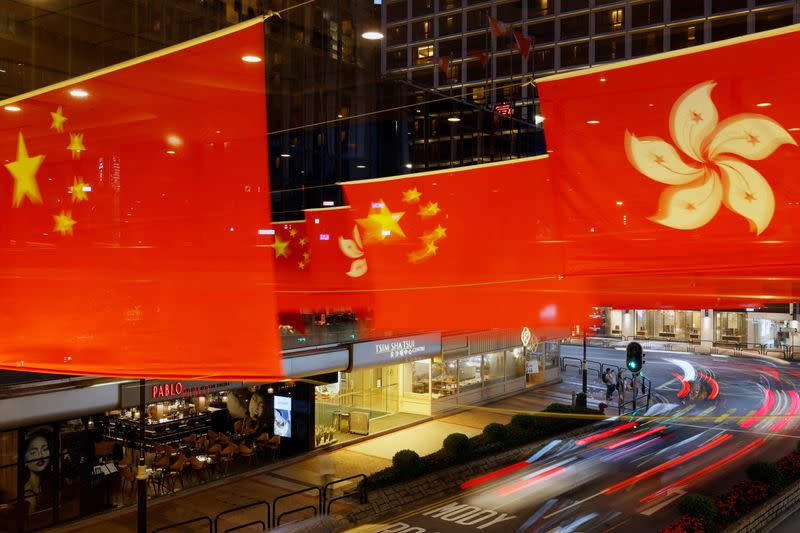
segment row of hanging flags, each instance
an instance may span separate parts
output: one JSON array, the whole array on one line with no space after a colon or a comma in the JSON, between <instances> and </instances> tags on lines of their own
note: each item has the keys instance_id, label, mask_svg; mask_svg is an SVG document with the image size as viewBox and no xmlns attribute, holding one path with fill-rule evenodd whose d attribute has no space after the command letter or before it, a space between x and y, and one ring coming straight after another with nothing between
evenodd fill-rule
<instances>
[{"instance_id":1,"label":"row of hanging flags","mask_svg":"<svg viewBox=\"0 0 800 533\"><path fill-rule=\"evenodd\" d=\"M800 31L794 27L668 54L543 78L538 84L548 149L545 156L411 175L343 183L348 206L306 210L304 220L271 222L268 167L265 76L263 31L261 23L252 23L0 103L0 244L0 368L112 376L268 379L283 376L277 316L298 311L353 310L366 328L401 330L458 330L529 326L541 337L565 334L575 325L589 325L594 306L665 308L749 307L798 299L800 190L797 186L800 72L785 67L782 57L800 48Z\"/></svg>"},{"instance_id":2,"label":"row of hanging flags","mask_svg":"<svg viewBox=\"0 0 800 533\"><path fill-rule=\"evenodd\" d=\"M534 38L526 36L520 30L515 30L511 24L503 22L488 15L489 27L491 33L495 39L510 39L512 49L517 50L520 54L523 60L527 60L535 42ZM443 76L448 76L452 59L451 55L445 56L434 56L430 61L438 67ZM489 50L485 49L468 49L467 53L469 57L477 58L480 64L483 68L487 67L490 54Z\"/></svg>"}]
</instances>

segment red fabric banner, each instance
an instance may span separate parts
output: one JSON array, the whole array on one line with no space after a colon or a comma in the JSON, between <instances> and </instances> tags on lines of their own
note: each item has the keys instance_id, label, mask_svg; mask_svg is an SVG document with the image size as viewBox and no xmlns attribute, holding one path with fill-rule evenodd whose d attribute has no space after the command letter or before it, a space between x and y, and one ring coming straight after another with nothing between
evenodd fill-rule
<instances>
[{"instance_id":1,"label":"red fabric banner","mask_svg":"<svg viewBox=\"0 0 800 533\"><path fill-rule=\"evenodd\" d=\"M565 252L566 275L602 276L603 295L598 304L676 308L721 305L751 306L769 301L786 301L800 297L797 272L800 265L800 238L795 230L800 212L800 198L793 169L800 165L800 154L796 141L800 127L800 74L782 64L786 50L800 49L800 32L793 28L658 56L646 61L625 62L572 74L541 79L538 84L555 184L554 195L562 200L564 239L570 243Z\"/></svg>"},{"instance_id":2,"label":"red fabric banner","mask_svg":"<svg viewBox=\"0 0 800 533\"><path fill-rule=\"evenodd\" d=\"M272 279L272 251L262 231L270 227L267 157L263 27L260 22L144 58L3 103L0 154L4 160L0 184L0 367L20 370L152 378L264 379L282 376Z\"/></svg>"},{"instance_id":3,"label":"red fabric banner","mask_svg":"<svg viewBox=\"0 0 800 533\"><path fill-rule=\"evenodd\" d=\"M584 279L564 277L564 247L559 228L557 198L553 196L547 157L397 178L344 183L345 192L355 214L354 230L360 232L364 255L358 268L372 276L376 328L456 329L531 326L540 337L567 333L577 324L586 325L591 311L588 298L592 294Z\"/></svg>"}]
</instances>

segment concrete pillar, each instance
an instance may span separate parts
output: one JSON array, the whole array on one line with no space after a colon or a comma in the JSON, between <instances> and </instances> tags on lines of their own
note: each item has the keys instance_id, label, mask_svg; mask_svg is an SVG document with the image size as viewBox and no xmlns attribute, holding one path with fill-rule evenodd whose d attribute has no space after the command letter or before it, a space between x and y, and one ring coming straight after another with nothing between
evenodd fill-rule
<instances>
[{"instance_id":1,"label":"concrete pillar","mask_svg":"<svg viewBox=\"0 0 800 533\"><path fill-rule=\"evenodd\" d=\"M715 323L714 316L714 310L710 310L706 309L701 311L701 321L700 336L701 346L713 346L714 334L715 329L714 324Z\"/></svg>"},{"instance_id":2,"label":"concrete pillar","mask_svg":"<svg viewBox=\"0 0 800 533\"><path fill-rule=\"evenodd\" d=\"M634 312L631 310L624 310L622 316L622 322L621 329L623 337L631 337L635 335L634 326Z\"/></svg>"}]
</instances>

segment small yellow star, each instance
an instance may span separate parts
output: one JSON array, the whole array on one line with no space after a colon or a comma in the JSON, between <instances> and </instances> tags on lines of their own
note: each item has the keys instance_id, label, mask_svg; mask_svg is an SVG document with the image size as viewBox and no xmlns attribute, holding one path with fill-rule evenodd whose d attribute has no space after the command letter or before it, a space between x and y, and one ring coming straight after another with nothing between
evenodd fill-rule
<instances>
[{"instance_id":1,"label":"small yellow star","mask_svg":"<svg viewBox=\"0 0 800 533\"><path fill-rule=\"evenodd\" d=\"M436 255L438 248L434 242L428 242L426 246L425 253L429 255Z\"/></svg>"},{"instance_id":2,"label":"small yellow star","mask_svg":"<svg viewBox=\"0 0 800 533\"><path fill-rule=\"evenodd\" d=\"M281 240L279 236L275 235L275 241L273 247L275 251L275 258L282 256L288 258L289 251L288 249L289 241L285 241Z\"/></svg>"},{"instance_id":3,"label":"small yellow star","mask_svg":"<svg viewBox=\"0 0 800 533\"><path fill-rule=\"evenodd\" d=\"M655 155L654 158L654 162L657 164L663 164L665 161L664 157L660 155Z\"/></svg>"},{"instance_id":4,"label":"small yellow star","mask_svg":"<svg viewBox=\"0 0 800 533\"><path fill-rule=\"evenodd\" d=\"M687 210L692 211L696 209L695 205L693 203L689 202L687 202L686 207Z\"/></svg>"},{"instance_id":5,"label":"small yellow star","mask_svg":"<svg viewBox=\"0 0 800 533\"><path fill-rule=\"evenodd\" d=\"M415 188L411 189L403 192L403 202L410 203L418 202L422 194Z\"/></svg>"},{"instance_id":6,"label":"small yellow star","mask_svg":"<svg viewBox=\"0 0 800 533\"><path fill-rule=\"evenodd\" d=\"M419 216L424 217L429 217L434 216L440 212L441 210L438 205L438 202L429 202L428 204L420 208L419 213L418 211Z\"/></svg>"},{"instance_id":7,"label":"small yellow star","mask_svg":"<svg viewBox=\"0 0 800 533\"><path fill-rule=\"evenodd\" d=\"M14 187L12 205L15 207L19 207L26 196L33 203L41 205L42 201L36 178L36 174L45 156L40 155L29 157L22 133L19 131L18 138L17 157L16 161L5 164L14 179Z\"/></svg>"},{"instance_id":8,"label":"small yellow star","mask_svg":"<svg viewBox=\"0 0 800 533\"><path fill-rule=\"evenodd\" d=\"M746 200L749 202L751 202L755 200L756 199L755 195L750 192L746 192L744 198Z\"/></svg>"},{"instance_id":9,"label":"small yellow star","mask_svg":"<svg viewBox=\"0 0 800 533\"><path fill-rule=\"evenodd\" d=\"M306 265L306 263L307 262L302 261L298 262L298 266L300 269L304 269Z\"/></svg>"},{"instance_id":10,"label":"small yellow star","mask_svg":"<svg viewBox=\"0 0 800 533\"><path fill-rule=\"evenodd\" d=\"M434 234L438 240L439 239L446 237L446 228L445 228L440 225L438 225L434 230Z\"/></svg>"},{"instance_id":11,"label":"small yellow star","mask_svg":"<svg viewBox=\"0 0 800 533\"><path fill-rule=\"evenodd\" d=\"M696 123L703 121L703 117L702 117L701 113L695 111L691 111L691 120Z\"/></svg>"},{"instance_id":12,"label":"small yellow star","mask_svg":"<svg viewBox=\"0 0 800 533\"><path fill-rule=\"evenodd\" d=\"M79 202L88 200L87 190L85 190L86 184L84 183L82 178L74 177L73 185L69 188L71 192L73 202Z\"/></svg>"},{"instance_id":13,"label":"small yellow star","mask_svg":"<svg viewBox=\"0 0 800 533\"><path fill-rule=\"evenodd\" d=\"M310 254L308 252L304 252L303 255L304 260L307 262L310 260Z\"/></svg>"},{"instance_id":14,"label":"small yellow star","mask_svg":"<svg viewBox=\"0 0 800 533\"><path fill-rule=\"evenodd\" d=\"M307 243L308 242L306 237L301 237L298 242L300 246L305 246Z\"/></svg>"},{"instance_id":15,"label":"small yellow star","mask_svg":"<svg viewBox=\"0 0 800 533\"><path fill-rule=\"evenodd\" d=\"M54 215L53 218L55 222L54 231L61 233L64 236L74 234L72 229L76 222L76 221L72 219L70 211L62 211L58 215Z\"/></svg>"},{"instance_id":16,"label":"small yellow star","mask_svg":"<svg viewBox=\"0 0 800 533\"><path fill-rule=\"evenodd\" d=\"M289 231L289 235L292 237L296 236L298 232L297 231L297 230L293 228Z\"/></svg>"},{"instance_id":17,"label":"small yellow star","mask_svg":"<svg viewBox=\"0 0 800 533\"><path fill-rule=\"evenodd\" d=\"M50 112L52 119L50 129L54 129L59 133L63 132L63 125L68 119L63 114L62 110L62 106L59 106L56 112Z\"/></svg>"},{"instance_id":18,"label":"small yellow star","mask_svg":"<svg viewBox=\"0 0 800 533\"><path fill-rule=\"evenodd\" d=\"M79 159L81 151L86 151L86 147L84 146L83 141L84 133L76 134L70 133L70 143L67 148L68 150L72 151L72 159Z\"/></svg>"},{"instance_id":19,"label":"small yellow star","mask_svg":"<svg viewBox=\"0 0 800 533\"><path fill-rule=\"evenodd\" d=\"M760 139L755 135L751 133L746 133L747 138L747 142L748 142L753 146L757 145L760 141Z\"/></svg>"}]
</instances>

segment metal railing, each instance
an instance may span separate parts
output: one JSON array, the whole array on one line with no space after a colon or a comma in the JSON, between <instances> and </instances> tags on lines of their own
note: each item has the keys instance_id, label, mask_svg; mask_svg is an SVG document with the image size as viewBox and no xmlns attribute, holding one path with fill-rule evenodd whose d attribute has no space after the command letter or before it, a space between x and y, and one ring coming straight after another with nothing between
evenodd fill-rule
<instances>
[{"instance_id":1,"label":"metal railing","mask_svg":"<svg viewBox=\"0 0 800 533\"><path fill-rule=\"evenodd\" d=\"M242 511L249 508L264 506L266 510L266 525L270 524L271 518L271 509L270 503L264 500L253 502L254 503L247 504L220 512L216 517L214 521L214 531L218 533L220 532L219 525L219 521L223 516ZM259 522L265 523L259 519L258 521L252 522L246 525L253 525ZM235 528L226 530L227 531L244 527L245 526L236 526Z\"/></svg>"},{"instance_id":2,"label":"metal railing","mask_svg":"<svg viewBox=\"0 0 800 533\"><path fill-rule=\"evenodd\" d=\"M318 513L317 506L313 505L306 506L286 511L275 517L275 521L274 526L276 527L280 525L281 519L285 516L304 511L309 510L313 510L314 516L317 516Z\"/></svg>"},{"instance_id":3,"label":"metal railing","mask_svg":"<svg viewBox=\"0 0 800 533\"><path fill-rule=\"evenodd\" d=\"M351 497L352 496L357 494L359 497L359 504L364 504L368 503L366 485L367 476L364 474L359 474L336 480L334 480L326 484L322 490L322 500L323 504L321 507L325 509L325 514L330 514L331 505L336 501ZM339 496L327 500L327 495L328 489L338 484L354 480L357 479L362 479L357 485L356 490L350 492L346 492Z\"/></svg>"},{"instance_id":4,"label":"metal railing","mask_svg":"<svg viewBox=\"0 0 800 533\"><path fill-rule=\"evenodd\" d=\"M268 527L263 520L258 520L229 528L223 531L222 533L228 533L246 528L255 525L261 525L261 531L267 531ZM219 533L219 531L216 532Z\"/></svg>"},{"instance_id":5,"label":"metal railing","mask_svg":"<svg viewBox=\"0 0 800 533\"><path fill-rule=\"evenodd\" d=\"M158 533L158 532L181 528L190 524L201 522L207 522L208 528L209 533L213 533L213 524L211 520L208 516L202 516L186 520L181 522L158 528L152 530L152 533Z\"/></svg>"},{"instance_id":6,"label":"metal railing","mask_svg":"<svg viewBox=\"0 0 800 533\"><path fill-rule=\"evenodd\" d=\"M315 517L323 508L324 502L322 490L318 487L309 487L309 488L296 491L290 493L277 496L272 502L273 518L273 527L277 527L282 517L292 513L313 508ZM317 491L317 505L308 505L303 507L290 510L280 514L278 514L278 502L289 497L304 494L313 491Z\"/></svg>"}]
</instances>

